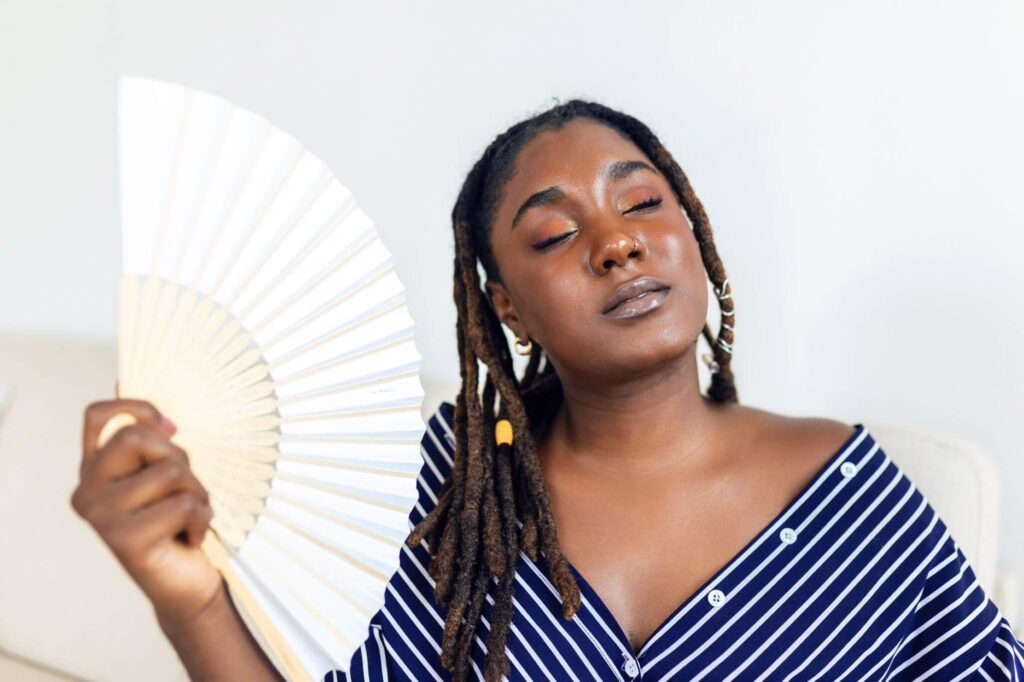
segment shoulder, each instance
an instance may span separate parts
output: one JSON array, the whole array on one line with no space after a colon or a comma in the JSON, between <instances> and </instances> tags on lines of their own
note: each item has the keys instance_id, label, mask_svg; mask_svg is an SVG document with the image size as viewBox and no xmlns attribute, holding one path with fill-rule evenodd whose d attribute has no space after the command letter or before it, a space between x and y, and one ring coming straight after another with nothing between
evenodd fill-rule
<instances>
[{"instance_id":1,"label":"shoulder","mask_svg":"<svg viewBox=\"0 0 1024 682\"><path fill-rule=\"evenodd\" d=\"M733 418L746 425L738 428L747 434L745 440L748 446L739 448L737 454L747 466L753 462L762 480L772 480L777 486L797 491L824 469L832 459L853 442L858 432L858 427L832 418L784 415L746 406L736 408Z\"/></svg>"},{"instance_id":2,"label":"shoulder","mask_svg":"<svg viewBox=\"0 0 1024 682\"><path fill-rule=\"evenodd\" d=\"M726 418L733 423L727 426L733 433L746 433L745 438L752 447L775 454L787 454L798 459L813 459L817 457L824 459L835 453L857 433L857 426L826 417L801 416L785 415L746 405L732 405Z\"/></svg>"}]
</instances>

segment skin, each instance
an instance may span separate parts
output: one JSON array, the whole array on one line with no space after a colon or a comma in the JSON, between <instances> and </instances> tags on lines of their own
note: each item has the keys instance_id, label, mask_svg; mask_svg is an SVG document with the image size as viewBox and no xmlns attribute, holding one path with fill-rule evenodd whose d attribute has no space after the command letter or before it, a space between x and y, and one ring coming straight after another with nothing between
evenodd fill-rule
<instances>
[{"instance_id":1,"label":"skin","mask_svg":"<svg viewBox=\"0 0 1024 682\"><path fill-rule=\"evenodd\" d=\"M212 516L208 493L191 471L186 452L169 440L176 429L150 402L120 399L91 403L84 414L80 480L69 501L73 509L91 525L152 603L159 625L176 650L191 680L283 680L250 634L227 593L223 579L199 548ZM138 424L120 429L103 447L97 447L101 429L113 415L123 412L133 414Z\"/></svg>"},{"instance_id":2,"label":"skin","mask_svg":"<svg viewBox=\"0 0 1024 682\"><path fill-rule=\"evenodd\" d=\"M637 652L672 613L732 559L800 493L855 430L849 425L829 419L788 417L737 404L717 404L700 394L695 346L709 310L706 276L692 227L664 175L643 169L611 182L604 173L610 163L637 160L655 166L635 145L604 124L579 118L558 130L541 132L523 147L494 213L490 234L501 280L484 284L492 309L519 340L534 339L545 349L563 384L565 399L538 451L564 555L601 597ZM634 319L614 319L602 314L608 296L619 285L640 276L653 276L671 287L660 308ZM556 184L565 194L560 200L526 210L513 228L513 219L527 198ZM540 252L533 246L565 232L570 236ZM651 196L663 200L658 205L631 211Z\"/></svg>"},{"instance_id":3,"label":"skin","mask_svg":"<svg viewBox=\"0 0 1024 682\"><path fill-rule=\"evenodd\" d=\"M716 404L699 394L694 346L708 309L705 275L691 228L663 176L641 172L611 184L600 177L609 161L648 160L634 145L600 124L580 121L538 136L524 147L496 212L491 237L504 282L485 283L491 306L520 339L534 338L544 347L560 376L567 397L539 451L562 549L612 612L637 651L669 614L730 560L795 497L853 431L851 426L825 419L784 417L745 406ZM211 521L207 492L189 468L187 453L170 441L175 430L149 402L120 399L91 403L84 415L80 480L69 503L92 526L151 601L158 621L193 680L281 680L234 608L221 577L198 547ZM642 274L656 276L672 289L656 312L630 320L614 320L601 314L607 296L618 284ZM558 183L569 197L557 204L530 210L512 231L512 216L529 195ZM119 411L133 413L139 424L123 429L101 448L96 442L104 424ZM530 245L570 229L578 230L572 238L542 254ZM659 207L623 214L652 194L664 199Z\"/></svg>"}]
</instances>

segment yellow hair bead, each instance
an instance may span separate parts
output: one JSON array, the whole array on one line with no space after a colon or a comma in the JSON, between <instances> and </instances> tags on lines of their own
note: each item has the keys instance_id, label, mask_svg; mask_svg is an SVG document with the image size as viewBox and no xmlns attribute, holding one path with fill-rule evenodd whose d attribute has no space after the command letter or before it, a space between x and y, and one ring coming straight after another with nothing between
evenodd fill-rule
<instances>
[{"instance_id":1,"label":"yellow hair bead","mask_svg":"<svg viewBox=\"0 0 1024 682\"><path fill-rule=\"evenodd\" d=\"M506 419L500 419L495 426L495 436L497 445L506 444L512 445L513 440L513 431L511 423Z\"/></svg>"}]
</instances>

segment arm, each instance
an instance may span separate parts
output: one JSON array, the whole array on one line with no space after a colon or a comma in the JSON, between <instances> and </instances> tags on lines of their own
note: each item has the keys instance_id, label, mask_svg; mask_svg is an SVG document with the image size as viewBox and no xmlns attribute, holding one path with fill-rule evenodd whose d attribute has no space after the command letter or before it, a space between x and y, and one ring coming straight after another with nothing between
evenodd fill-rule
<instances>
[{"instance_id":1,"label":"arm","mask_svg":"<svg viewBox=\"0 0 1024 682\"><path fill-rule=\"evenodd\" d=\"M193 680L281 680L280 676L252 637L229 597L222 577L199 548L213 516L208 494L191 470L186 452L169 441L175 430L150 403L134 400L116 400L91 404L85 414L80 481L71 498L71 505L97 532L152 603L159 624ZM119 413L130 413L138 423L123 428L101 446L98 438L106 422Z\"/></svg>"},{"instance_id":2,"label":"arm","mask_svg":"<svg viewBox=\"0 0 1024 682\"><path fill-rule=\"evenodd\" d=\"M211 680L242 679L252 682L279 681L283 679L258 645L235 608L223 582L221 588L213 600L190 621L182 623L157 616L161 628L176 650L191 679L196 681Z\"/></svg>"}]
</instances>

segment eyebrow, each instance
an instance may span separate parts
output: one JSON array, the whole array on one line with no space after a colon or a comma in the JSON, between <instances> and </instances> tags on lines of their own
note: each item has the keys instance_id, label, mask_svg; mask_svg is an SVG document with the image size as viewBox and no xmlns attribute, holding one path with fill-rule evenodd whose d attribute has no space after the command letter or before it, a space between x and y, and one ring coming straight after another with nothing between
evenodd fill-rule
<instances>
[{"instance_id":1,"label":"eyebrow","mask_svg":"<svg viewBox=\"0 0 1024 682\"><path fill-rule=\"evenodd\" d=\"M514 230L518 222L528 210L557 202L566 197L565 193L557 184L533 194L524 201L517 211L512 221L512 229ZM603 169L603 176L609 181L613 182L622 180L639 171L647 171L658 175L656 170L649 164L640 160L625 160L611 163Z\"/></svg>"}]
</instances>

